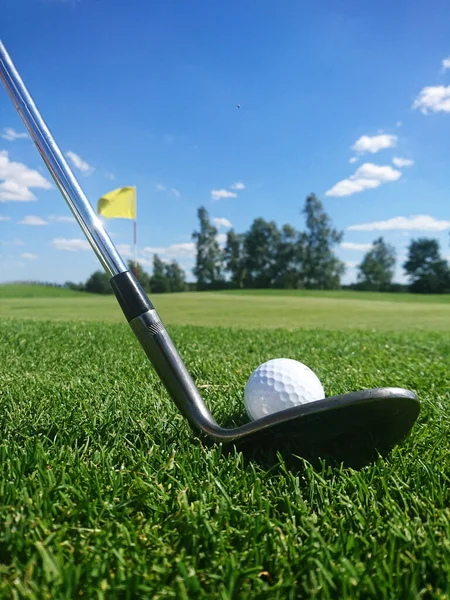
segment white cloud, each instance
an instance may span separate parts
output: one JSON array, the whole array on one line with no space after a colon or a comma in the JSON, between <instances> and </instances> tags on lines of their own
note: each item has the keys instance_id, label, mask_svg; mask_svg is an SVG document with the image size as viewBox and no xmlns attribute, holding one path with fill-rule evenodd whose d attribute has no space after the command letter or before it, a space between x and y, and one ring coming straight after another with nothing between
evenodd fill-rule
<instances>
[{"instance_id":1,"label":"white cloud","mask_svg":"<svg viewBox=\"0 0 450 600\"><path fill-rule=\"evenodd\" d=\"M72 216L66 216L60 215L62 216L54 215L50 215L48 218L49 221L53 222L68 223L72 223L76 222L75 218Z\"/></svg>"},{"instance_id":2,"label":"white cloud","mask_svg":"<svg viewBox=\"0 0 450 600\"><path fill-rule=\"evenodd\" d=\"M134 251L131 246L130 244L118 244L116 247L119 253L124 256L126 257L130 257L132 256Z\"/></svg>"},{"instance_id":3,"label":"white cloud","mask_svg":"<svg viewBox=\"0 0 450 600\"><path fill-rule=\"evenodd\" d=\"M376 153L381 150L388 148L395 147L397 142L397 136L393 135L383 134L384 135L368 136L362 136L356 141L352 147L353 150L360 153L364 153L368 152L372 153Z\"/></svg>"},{"instance_id":4,"label":"white cloud","mask_svg":"<svg viewBox=\"0 0 450 600\"><path fill-rule=\"evenodd\" d=\"M450 69L450 56L442 60L442 69L444 72L448 69Z\"/></svg>"},{"instance_id":5,"label":"white cloud","mask_svg":"<svg viewBox=\"0 0 450 600\"><path fill-rule=\"evenodd\" d=\"M412 106L413 109L420 109L422 113L426 115L430 112L450 112L450 86L429 86L422 89L419 95L415 100Z\"/></svg>"},{"instance_id":6,"label":"white cloud","mask_svg":"<svg viewBox=\"0 0 450 600\"><path fill-rule=\"evenodd\" d=\"M228 219L224 218L217 217L212 219L212 220L218 228L223 227L228 228L232 227L232 224Z\"/></svg>"},{"instance_id":7,"label":"white cloud","mask_svg":"<svg viewBox=\"0 0 450 600\"><path fill-rule=\"evenodd\" d=\"M81 239L55 238L49 244L58 250L71 251L85 251L91 249L89 242L87 240Z\"/></svg>"},{"instance_id":8,"label":"white cloud","mask_svg":"<svg viewBox=\"0 0 450 600\"><path fill-rule=\"evenodd\" d=\"M145 256L156 254L167 260L193 258L196 254L196 245L192 242L188 242L186 243L180 243L167 246L157 247L152 247L148 246L141 249L141 253Z\"/></svg>"},{"instance_id":9,"label":"white cloud","mask_svg":"<svg viewBox=\"0 0 450 600\"><path fill-rule=\"evenodd\" d=\"M397 121L396 124L397 127L401 127L403 123L401 121Z\"/></svg>"},{"instance_id":10,"label":"white cloud","mask_svg":"<svg viewBox=\"0 0 450 600\"><path fill-rule=\"evenodd\" d=\"M227 236L228 235L224 233L220 233L216 236L217 242L218 240L219 245L223 246L226 242Z\"/></svg>"},{"instance_id":11,"label":"white cloud","mask_svg":"<svg viewBox=\"0 0 450 600\"><path fill-rule=\"evenodd\" d=\"M399 157L394 157L392 161L395 166L400 168L412 166L415 162L413 160Z\"/></svg>"},{"instance_id":12,"label":"white cloud","mask_svg":"<svg viewBox=\"0 0 450 600\"><path fill-rule=\"evenodd\" d=\"M429 231L443 231L450 228L450 221L444 220L440 220L428 215L413 215L409 217L399 216L383 221L378 221L370 223L353 225L348 227L347 230L370 231L393 230L406 230Z\"/></svg>"},{"instance_id":13,"label":"white cloud","mask_svg":"<svg viewBox=\"0 0 450 600\"><path fill-rule=\"evenodd\" d=\"M211 198L214 202L215 201L225 198L236 198L237 194L233 192L231 192L225 189L220 189L218 190L211 190Z\"/></svg>"},{"instance_id":14,"label":"white cloud","mask_svg":"<svg viewBox=\"0 0 450 600\"><path fill-rule=\"evenodd\" d=\"M105 175L105 177L112 181L116 180L115 179L115 175L113 173L109 172L108 171Z\"/></svg>"},{"instance_id":15,"label":"white cloud","mask_svg":"<svg viewBox=\"0 0 450 600\"><path fill-rule=\"evenodd\" d=\"M0 215L0 221L10 221L11 219L12 218L8 216L4 216Z\"/></svg>"},{"instance_id":16,"label":"white cloud","mask_svg":"<svg viewBox=\"0 0 450 600\"><path fill-rule=\"evenodd\" d=\"M167 189L168 188L164 185L160 183L159 182L156 186L156 190L159 191L166 191Z\"/></svg>"},{"instance_id":17,"label":"white cloud","mask_svg":"<svg viewBox=\"0 0 450 600\"><path fill-rule=\"evenodd\" d=\"M28 260L33 260L37 259L38 255L31 253L23 253L19 256L23 259Z\"/></svg>"},{"instance_id":18,"label":"white cloud","mask_svg":"<svg viewBox=\"0 0 450 600\"><path fill-rule=\"evenodd\" d=\"M354 261L347 261L344 263L347 268L352 269L356 268L359 264L358 262Z\"/></svg>"},{"instance_id":19,"label":"white cloud","mask_svg":"<svg viewBox=\"0 0 450 600\"><path fill-rule=\"evenodd\" d=\"M171 188L172 193L176 198L180 198L181 196L180 192L175 188Z\"/></svg>"},{"instance_id":20,"label":"white cloud","mask_svg":"<svg viewBox=\"0 0 450 600\"><path fill-rule=\"evenodd\" d=\"M352 157L349 159L349 163L352 164L356 163L358 160L358 158L356 157Z\"/></svg>"},{"instance_id":21,"label":"white cloud","mask_svg":"<svg viewBox=\"0 0 450 600\"><path fill-rule=\"evenodd\" d=\"M90 175L95 169L90 165L78 155L71 151L65 153L68 159L69 159L73 166L86 175Z\"/></svg>"},{"instance_id":22,"label":"white cloud","mask_svg":"<svg viewBox=\"0 0 450 600\"><path fill-rule=\"evenodd\" d=\"M36 226L41 226L48 225L47 221L38 216L32 215L26 215L20 222L19 220L19 224L25 225Z\"/></svg>"},{"instance_id":23,"label":"white cloud","mask_svg":"<svg viewBox=\"0 0 450 600\"><path fill-rule=\"evenodd\" d=\"M4 128L1 135L2 138L9 141L14 141L18 139L25 139L29 137L27 133L16 132L13 128Z\"/></svg>"},{"instance_id":24,"label":"white cloud","mask_svg":"<svg viewBox=\"0 0 450 600\"><path fill-rule=\"evenodd\" d=\"M372 249L373 245L369 243L367 244L361 243L343 242L340 244L341 248L348 250L361 251L367 251Z\"/></svg>"},{"instance_id":25,"label":"white cloud","mask_svg":"<svg viewBox=\"0 0 450 600\"><path fill-rule=\"evenodd\" d=\"M230 187L230 189L235 190L241 190L245 189L245 186L243 182L234 182Z\"/></svg>"},{"instance_id":26,"label":"white cloud","mask_svg":"<svg viewBox=\"0 0 450 600\"><path fill-rule=\"evenodd\" d=\"M325 196L342 197L347 196L364 191L364 190L376 188L385 183L395 181L401 177L401 172L394 169L390 166L380 166L370 163L364 163L352 176L335 184L331 189L326 192Z\"/></svg>"},{"instance_id":27,"label":"white cloud","mask_svg":"<svg viewBox=\"0 0 450 600\"><path fill-rule=\"evenodd\" d=\"M43 177L38 171L31 169L22 163L10 161L8 152L4 150L0 152L0 180L4 180L0 185L0 202L11 201L33 201L37 199L30 188L36 188L47 189L51 188L50 182Z\"/></svg>"}]
</instances>

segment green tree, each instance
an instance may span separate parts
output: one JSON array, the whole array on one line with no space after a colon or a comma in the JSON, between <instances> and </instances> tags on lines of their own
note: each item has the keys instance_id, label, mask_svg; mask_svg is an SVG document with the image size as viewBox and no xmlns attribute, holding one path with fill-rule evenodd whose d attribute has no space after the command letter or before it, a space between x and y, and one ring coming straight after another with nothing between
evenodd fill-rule
<instances>
[{"instance_id":1,"label":"green tree","mask_svg":"<svg viewBox=\"0 0 450 600\"><path fill-rule=\"evenodd\" d=\"M408 250L408 257L403 267L409 279L410 286L410 291L420 293L442 293L450 291L450 271L448 262L440 256L440 246L437 240L429 238L419 238L416 240L411 240Z\"/></svg>"},{"instance_id":2,"label":"green tree","mask_svg":"<svg viewBox=\"0 0 450 600\"><path fill-rule=\"evenodd\" d=\"M222 270L222 253L217 238L217 228L210 222L208 211L203 207L198 208L198 216L200 223L199 231L194 231L192 237L196 242L196 263L193 272L197 279L197 288L201 290L220 287L223 283Z\"/></svg>"},{"instance_id":3,"label":"green tree","mask_svg":"<svg viewBox=\"0 0 450 600\"><path fill-rule=\"evenodd\" d=\"M133 260L129 260L127 264L129 269L136 277L138 281L142 287L146 292L150 292L151 290L150 275L143 269L142 265L137 261L136 268Z\"/></svg>"},{"instance_id":4,"label":"green tree","mask_svg":"<svg viewBox=\"0 0 450 600\"><path fill-rule=\"evenodd\" d=\"M242 288L245 272L245 264L243 250L243 242L244 236L236 233L232 228L227 233L226 243L223 253L223 260L226 271L230 273L231 286L234 288Z\"/></svg>"},{"instance_id":5,"label":"green tree","mask_svg":"<svg viewBox=\"0 0 450 600\"><path fill-rule=\"evenodd\" d=\"M112 294L113 291L109 282L110 278L106 273L106 272L98 270L91 275L86 282L85 287L86 291L91 293L102 294Z\"/></svg>"},{"instance_id":6,"label":"green tree","mask_svg":"<svg viewBox=\"0 0 450 600\"><path fill-rule=\"evenodd\" d=\"M245 276L244 281L245 287L258 288L269 288L276 277L277 269L277 255L281 239L281 235L279 229L274 221L269 222L261 218L257 218L253 222L249 230L245 235L243 244L244 248L244 252Z\"/></svg>"},{"instance_id":7,"label":"green tree","mask_svg":"<svg viewBox=\"0 0 450 600\"><path fill-rule=\"evenodd\" d=\"M340 287L340 280L345 270L344 264L334 255L333 246L340 243L344 234L333 228L331 220L324 210L323 205L315 195L311 194L307 197L303 213L306 219L306 231L301 234L301 243L303 258L302 272L305 287L312 289L336 289Z\"/></svg>"},{"instance_id":8,"label":"green tree","mask_svg":"<svg viewBox=\"0 0 450 600\"><path fill-rule=\"evenodd\" d=\"M303 250L299 233L290 224L284 224L281 229L279 243L276 255L275 275L275 279L273 283L274 287L295 289L301 286L301 281L302 275L301 270L302 266Z\"/></svg>"},{"instance_id":9,"label":"green tree","mask_svg":"<svg viewBox=\"0 0 450 600\"><path fill-rule=\"evenodd\" d=\"M165 275L168 283L168 287L170 292L182 292L186 290L186 280L185 273L181 267L175 259L172 262L165 265Z\"/></svg>"},{"instance_id":10,"label":"green tree","mask_svg":"<svg viewBox=\"0 0 450 600\"><path fill-rule=\"evenodd\" d=\"M391 287L396 259L396 255L395 248L384 241L383 237L379 237L374 241L371 249L367 252L358 268L358 281L363 289L378 291L388 291Z\"/></svg>"},{"instance_id":11,"label":"green tree","mask_svg":"<svg viewBox=\"0 0 450 600\"><path fill-rule=\"evenodd\" d=\"M153 273L150 282L151 288L153 293L165 293L169 291L169 283L166 274L165 263L161 260L157 254L154 254L153 259Z\"/></svg>"}]
</instances>

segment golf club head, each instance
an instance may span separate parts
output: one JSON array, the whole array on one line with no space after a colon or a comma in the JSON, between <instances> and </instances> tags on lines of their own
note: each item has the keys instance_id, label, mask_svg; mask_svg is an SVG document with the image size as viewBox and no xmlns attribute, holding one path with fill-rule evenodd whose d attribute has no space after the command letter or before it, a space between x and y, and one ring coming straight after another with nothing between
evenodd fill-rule
<instances>
[{"instance_id":1,"label":"golf club head","mask_svg":"<svg viewBox=\"0 0 450 600\"><path fill-rule=\"evenodd\" d=\"M314 462L320 459L328 459L358 468L376 460L378 456L386 456L393 448L408 436L420 412L420 403L413 392L399 388L375 388L332 397L287 409L228 431L228 443L231 441L245 452L252 453L259 448L264 452L287 450ZM231 440L229 434L233 430L236 439Z\"/></svg>"}]
</instances>

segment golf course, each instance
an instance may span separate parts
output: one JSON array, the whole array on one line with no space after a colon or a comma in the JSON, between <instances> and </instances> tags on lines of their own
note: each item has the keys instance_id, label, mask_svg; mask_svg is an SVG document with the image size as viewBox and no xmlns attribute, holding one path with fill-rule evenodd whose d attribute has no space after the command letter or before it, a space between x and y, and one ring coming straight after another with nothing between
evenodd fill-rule
<instances>
[{"instance_id":1,"label":"golf course","mask_svg":"<svg viewBox=\"0 0 450 600\"><path fill-rule=\"evenodd\" d=\"M421 401L421 412L410 436L387 457L358 470L324 461L314 466L298 455L252 456L197 439L173 404L126 323L115 298L56 288L10 284L0 286L0 523L0 597L11 598L239 598L434 598L443 600L450 595L450 391L450 296L359 292L249 291L166 294L150 296L205 400L219 424L229 427L247 422L242 395L248 377L257 366L270 358L289 357L305 363L319 376L328 397L365 388L391 386L412 389Z\"/></svg>"}]
</instances>

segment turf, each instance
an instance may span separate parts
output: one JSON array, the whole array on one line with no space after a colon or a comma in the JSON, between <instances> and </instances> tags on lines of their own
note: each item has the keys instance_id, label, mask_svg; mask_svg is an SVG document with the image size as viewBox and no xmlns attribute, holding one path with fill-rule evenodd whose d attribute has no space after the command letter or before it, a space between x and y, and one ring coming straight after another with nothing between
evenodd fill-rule
<instances>
[{"instance_id":1,"label":"turf","mask_svg":"<svg viewBox=\"0 0 450 600\"><path fill-rule=\"evenodd\" d=\"M315 469L299 457L282 455L264 462L197 441L173 406L126 325L120 324L50 322L12 319L0 321L0 597L33 598L281 598L449 598L450 588L450 456L447 445L450 422L449 373L450 333L416 332L238 330L171 325L170 333L219 422L243 422L242 390L249 373L261 362L275 356L289 356L306 362L319 374L328 395L379 385L397 385L413 389L422 401L422 412L411 436L389 456L360 471L323 464Z\"/></svg>"},{"instance_id":2,"label":"turf","mask_svg":"<svg viewBox=\"0 0 450 600\"><path fill-rule=\"evenodd\" d=\"M363 329L383 331L410 331L415 330L450 331L450 302L441 300L448 296L435 296L433 302L426 296L411 296L411 300L399 301L379 300L380 294L343 292L341 296L333 297L324 291L313 296L303 293L278 295L252 291L251 293L192 293L153 295L152 299L165 323L246 328L325 329ZM54 290L57 295L51 296L52 288L44 288L45 296L39 296L39 291L34 289L35 297L29 297L18 287L6 294L3 290L9 286L0 286L0 318L5 317L81 321L100 320L122 323L124 318L114 297L89 294L64 290ZM391 294L397 298L410 296L404 294Z\"/></svg>"}]
</instances>

